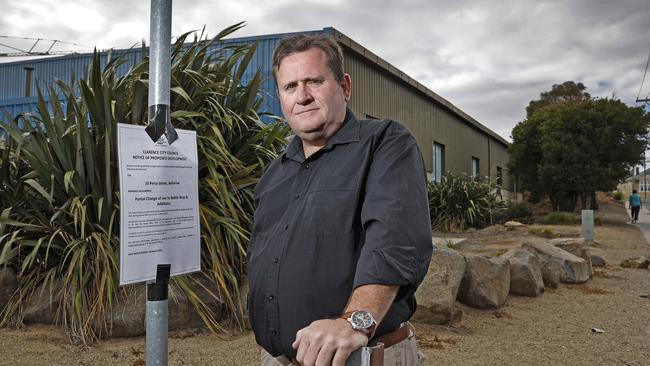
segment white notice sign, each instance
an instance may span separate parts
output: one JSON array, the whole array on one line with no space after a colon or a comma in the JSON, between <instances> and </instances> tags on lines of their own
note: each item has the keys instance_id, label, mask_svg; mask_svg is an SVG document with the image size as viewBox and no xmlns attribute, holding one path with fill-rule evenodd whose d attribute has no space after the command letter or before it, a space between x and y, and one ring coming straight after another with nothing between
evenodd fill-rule
<instances>
[{"instance_id":1,"label":"white notice sign","mask_svg":"<svg viewBox=\"0 0 650 366\"><path fill-rule=\"evenodd\" d=\"M118 151L120 183L120 242L120 285L155 280L157 264L171 264L171 275L176 275L200 271L200 234L198 204L198 157L195 131L177 130L179 138L171 146L165 141L152 142L142 126L118 124Z\"/></svg>"}]
</instances>

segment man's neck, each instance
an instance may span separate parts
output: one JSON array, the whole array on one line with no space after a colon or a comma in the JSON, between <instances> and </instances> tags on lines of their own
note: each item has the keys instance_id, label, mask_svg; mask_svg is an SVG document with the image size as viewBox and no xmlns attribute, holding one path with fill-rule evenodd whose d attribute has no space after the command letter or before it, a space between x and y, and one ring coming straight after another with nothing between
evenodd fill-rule
<instances>
[{"instance_id":1,"label":"man's neck","mask_svg":"<svg viewBox=\"0 0 650 366\"><path fill-rule=\"evenodd\" d=\"M303 150L304 155L306 160L308 158L315 153L325 146L326 142L326 140L314 142L307 142L303 140L302 142Z\"/></svg>"}]
</instances>

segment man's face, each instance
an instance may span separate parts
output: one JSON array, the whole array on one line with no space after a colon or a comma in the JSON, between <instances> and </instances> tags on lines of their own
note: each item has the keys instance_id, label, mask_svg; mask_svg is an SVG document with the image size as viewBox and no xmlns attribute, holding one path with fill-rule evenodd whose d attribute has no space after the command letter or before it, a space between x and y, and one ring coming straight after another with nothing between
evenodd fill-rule
<instances>
[{"instance_id":1,"label":"man's face","mask_svg":"<svg viewBox=\"0 0 650 366\"><path fill-rule=\"evenodd\" d=\"M338 82L327 64L326 54L320 48L312 48L306 51L291 54L282 60L276 73L280 101L283 113L294 133L303 140L303 145L322 146L340 127L345 117L347 101L349 97L351 84L349 75L345 74L343 82Z\"/></svg>"}]
</instances>

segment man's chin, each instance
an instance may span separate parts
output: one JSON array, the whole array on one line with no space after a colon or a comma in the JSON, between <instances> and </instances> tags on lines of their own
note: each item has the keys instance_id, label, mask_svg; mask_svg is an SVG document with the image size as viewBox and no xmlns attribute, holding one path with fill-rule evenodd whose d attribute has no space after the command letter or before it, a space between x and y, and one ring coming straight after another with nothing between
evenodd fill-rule
<instances>
[{"instance_id":1,"label":"man's chin","mask_svg":"<svg viewBox=\"0 0 650 366\"><path fill-rule=\"evenodd\" d=\"M302 131L295 134L302 140L306 142L315 142L324 139L324 136L322 128L321 130L309 131Z\"/></svg>"}]
</instances>

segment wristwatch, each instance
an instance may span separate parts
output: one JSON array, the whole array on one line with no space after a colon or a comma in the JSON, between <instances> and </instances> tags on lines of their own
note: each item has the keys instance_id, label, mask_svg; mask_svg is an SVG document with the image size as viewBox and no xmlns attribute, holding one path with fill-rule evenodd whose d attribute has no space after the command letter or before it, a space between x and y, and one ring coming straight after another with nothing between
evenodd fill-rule
<instances>
[{"instance_id":1,"label":"wristwatch","mask_svg":"<svg viewBox=\"0 0 650 366\"><path fill-rule=\"evenodd\" d=\"M346 319L351 325L353 330L360 331L367 335L369 340L373 337L376 329L377 323L376 321L370 312L363 310L355 310L355 311L343 313L340 318Z\"/></svg>"}]
</instances>

